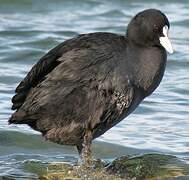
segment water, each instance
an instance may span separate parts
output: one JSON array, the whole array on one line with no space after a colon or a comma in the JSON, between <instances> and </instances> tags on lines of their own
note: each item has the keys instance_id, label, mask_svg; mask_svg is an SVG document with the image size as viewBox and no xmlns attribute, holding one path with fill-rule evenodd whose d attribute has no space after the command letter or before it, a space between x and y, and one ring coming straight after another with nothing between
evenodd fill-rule
<instances>
[{"instance_id":1,"label":"water","mask_svg":"<svg viewBox=\"0 0 189 180\"><path fill-rule=\"evenodd\" d=\"M148 8L157 8L166 13L171 23L171 29L170 36L176 53L168 56L168 62L166 72L163 80L159 88L137 108L135 112L126 119L106 133L96 141L94 148L96 156L105 159L111 159L117 156L125 154L135 154L151 152L160 152L175 155L182 159L189 160L189 123L188 119L189 113L188 109L189 101L189 29L189 4L188 0L176 1L163 0L159 1L151 0L141 1L119 0L115 1L111 0L82 0L78 1L70 0L56 0L52 1L48 0L43 0L39 1L31 0L26 1L22 0L0 0L0 174L16 178L37 177L36 172L31 167L25 166L28 162L33 162L43 164L50 162L66 161L72 163L76 161L77 157L77 153L72 147L62 146L46 142L40 137L38 133L26 126L8 125L7 120L12 112L10 109L11 106L10 99L14 93L15 87L36 61L50 49L59 43L78 34L99 31L112 32L121 34L125 34L127 24L133 15L142 10Z\"/></svg>"}]
</instances>

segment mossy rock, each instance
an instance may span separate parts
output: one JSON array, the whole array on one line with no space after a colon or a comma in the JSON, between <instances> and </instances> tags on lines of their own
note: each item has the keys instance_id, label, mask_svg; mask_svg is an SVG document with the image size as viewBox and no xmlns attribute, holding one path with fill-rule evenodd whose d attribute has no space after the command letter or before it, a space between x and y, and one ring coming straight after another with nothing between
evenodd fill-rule
<instances>
[{"instance_id":1,"label":"mossy rock","mask_svg":"<svg viewBox=\"0 0 189 180\"><path fill-rule=\"evenodd\" d=\"M69 164L65 163L58 163L54 164L50 164L47 168L47 173L46 173L38 179L43 180L65 180L63 179L69 180L76 179L72 173L73 171L73 166Z\"/></svg>"},{"instance_id":2,"label":"mossy rock","mask_svg":"<svg viewBox=\"0 0 189 180\"><path fill-rule=\"evenodd\" d=\"M118 175L122 178L129 179L144 180L142 179L149 180L159 180L174 177L189 175L189 165L186 164L182 161L178 159L174 156L159 154L146 154L146 155L134 157L123 156L115 160L108 166L107 171L113 174L120 174Z\"/></svg>"},{"instance_id":3,"label":"mossy rock","mask_svg":"<svg viewBox=\"0 0 189 180\"><path fill-rule=\"evenodd\" d=\"M49 165L48 169L48 173L44 175L39 178L41 180L84 180L88 179L93 180L102 180L100 179L107 180L121 180L121 178L115 175L111 174L111 176L105 169L106 165L107 164L101 161L97 161L95 166L94 168L82 166L74 166L67 164L61 163L57 164L53 164ZM96 164L97 162L99 164Z\"/></svg>"},{"instance_id":4,"label":"mossy rock","mask_svg":"<svg viewBox=\"0 0 189 180\"><path fill-rule=\"evenodd\" d=\"M158 154L146 154L146 155L131 157L127 156L123 156L114 160L113 162L109 163L105 163L101 161L96 161L96 162L93 168L88 168L80 166L73 166L69 164L65 164L61 163L57 164L52 164L48 166L48 172L39 178L41 180L84 180L88 179L93 180L122 180L120 179L129 180L170 180L175 178L179 180L178 177L183 177L179 179L189 176L189 165L178 159L174 156Z\"/></svg>"}]
</instances>

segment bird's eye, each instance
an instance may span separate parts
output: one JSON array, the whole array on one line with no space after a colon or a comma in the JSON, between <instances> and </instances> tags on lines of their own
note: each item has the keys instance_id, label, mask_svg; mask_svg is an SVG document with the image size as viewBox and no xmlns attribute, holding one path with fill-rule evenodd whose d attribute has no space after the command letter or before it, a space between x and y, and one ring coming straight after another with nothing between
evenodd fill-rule
<instances>
[{"instance_id":1,"label":"bird's eye","mask_svg":"<svg viewBox=\"0 0 189 180\"><path fill-rule=\"evenodd\" d=\"M153 31L156 32L160 31L159 30L158 26L156 25L153 26Z\"/></svg>"}]
</instances>

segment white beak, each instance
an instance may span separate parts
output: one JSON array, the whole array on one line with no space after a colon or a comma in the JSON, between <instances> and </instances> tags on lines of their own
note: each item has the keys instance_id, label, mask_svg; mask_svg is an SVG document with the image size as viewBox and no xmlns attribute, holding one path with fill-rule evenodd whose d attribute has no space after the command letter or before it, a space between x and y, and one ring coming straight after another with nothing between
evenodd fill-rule
<instances>
[{"instance_id":1,"label":"white beak","mask_svg":"<svg viewBox=\"0 0 189 180\"><path fill-rule=\"evenodd\" d=\"M166 24L163 28L163 34L164 36L159 38L160 42L160 43L167 51L167 53L168 51L171 55L174 51L170 41L168 37L168 27Z\"/></svg>"}]
</instances>

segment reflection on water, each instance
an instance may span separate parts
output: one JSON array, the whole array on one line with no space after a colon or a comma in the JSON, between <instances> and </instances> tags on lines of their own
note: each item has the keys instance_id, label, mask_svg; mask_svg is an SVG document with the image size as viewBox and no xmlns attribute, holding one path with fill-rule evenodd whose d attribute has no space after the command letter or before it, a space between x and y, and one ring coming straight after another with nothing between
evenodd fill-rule
<instances>
[{"instance_id":1,"label":"reflection on water","mask_svg":"<svg viewBox=\"0 0 189 180\"><path fill-rule=\"evenodd\" d=\"M83 1L66 0L62 1L58 0L53 1L47 0L38 1L30 0L29 1L19 0L12 1L8 0L0 0L0 106L0 173L10 174L25 175L20 165L27 160L34 160L42 162L63 161L74 162L77 156L73 148L53 144L45 142L38 136L32 134L39 134L26 126L18 126L14 125L8 126L7 120L11 113L10 107L11 107L10 99L14 93L14 89L18 83L37 60L46 52L57 44L78 34L99 31L113 32L125 35L126 25L133 15L142 10L149 7L160 9L167 14L171 22L171 30L170 35L176 52L168 57L167 69L163 80L160 86L153 95L146 99L134 113L115 127L99 138L99 147L95 149L96 155L102 158L110 158L127 153L140 153L157 151L176 155L187 160L189 153L189 143L188 139L189 135L188 107L189 103L189 39L188 35L189 21L189 3L187 0L179 1L138 1L120 0L116 1L98 0L81 0ZM109 147L107 142L115 143ZM125 147L117 146L121 145Z\"/></svg>"}]
</instances>

